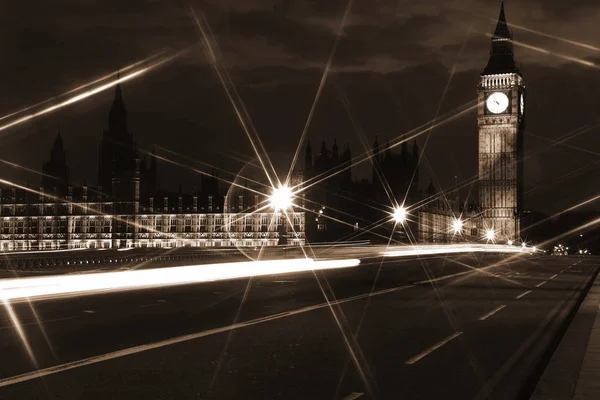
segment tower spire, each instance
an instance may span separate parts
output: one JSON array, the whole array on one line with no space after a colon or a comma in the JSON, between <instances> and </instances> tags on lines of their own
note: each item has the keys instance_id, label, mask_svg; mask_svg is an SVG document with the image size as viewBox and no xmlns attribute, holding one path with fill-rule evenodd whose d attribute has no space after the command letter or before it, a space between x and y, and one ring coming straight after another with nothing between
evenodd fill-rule
<instances>
[{"instance_id":1,"label":"tower spire","mask_svg":"<svg viewBox=\"0 0 600 400\"><path fill-rule=\"evenodd\" d=\"M492 74L515 73L519 72L514 60L513 49L512 36L507 24L504 6L504 2L502 1L497 24L491 39L491 45L490 58L487 65L484 70L483 74Z\"/></svg>"},{"instance_id":2,"label":"tower spire","mask_svg":"<svg viewBox=\"0 0 600 400\"><path fill-rule=\"evenodd\" d=\"M501 7L499 16L495 31L494 32L494 38L512 39L512 37L506 21L505 11L504 7L504 3L502 0Z\"/></svg>"}]
</instances>

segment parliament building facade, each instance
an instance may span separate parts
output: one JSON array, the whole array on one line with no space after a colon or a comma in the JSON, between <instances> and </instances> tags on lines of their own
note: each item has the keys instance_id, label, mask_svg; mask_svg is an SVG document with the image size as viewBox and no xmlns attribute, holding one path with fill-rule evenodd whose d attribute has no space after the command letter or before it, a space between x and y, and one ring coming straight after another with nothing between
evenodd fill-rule
<instances>
[{"instance_id":1,"label":"parliament building facade","mask_svg":"<svg viewBox=\"0 0 600 400\"><path fill-rule=\"evenodd\" d=\"M305 243L305 212L288 212L286 216L266 208L267 194L257 195L257 188L242 188L233 196L220 190L217 176L202 176L200 190L193 193L173 193L156 190L156 158L152 153L149 160L140 158L139 151L127 126L127 116L122 96L122 86L117 85L109 116L108 130L104 132L100 147L98 187L69 185L69 169L60 133L56 138L48 162L44 163L41 186L34 188L16 185L0 189L0 250L47 250L87 248L114 249L145 247L244 247L271 246L281 244L300 245Z\"/></svg>"}]
</instances>

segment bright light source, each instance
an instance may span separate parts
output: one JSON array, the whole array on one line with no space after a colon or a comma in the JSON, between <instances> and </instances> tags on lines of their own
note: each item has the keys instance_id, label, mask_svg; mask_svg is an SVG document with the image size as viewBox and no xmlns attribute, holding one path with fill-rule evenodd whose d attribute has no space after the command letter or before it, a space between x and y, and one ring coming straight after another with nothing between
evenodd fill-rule
<instances>
[{"instance_id":1,"label":"bright light source","mask_svg":"<svg viewBox=\"0 0 600 400\"><path fill-rule=\"evenodd\" d=\"M536 252L536 248L534 245L532 248L533 253L534 252Z\"/></svg>"},{"instance_id":2,"label":"bright light source","mask_svg":"<svg viewBox=\"0 0 600 400\"><path fill-rule=\"evenodd\" d=\"M405 208L401 206L394 209L393 218L396 223L404 224L403 223L405 222L407 213Z\"/></svg>"},{"instance_id":3,"label":"bright light source","mask_svg":"<svg viewBox=\"0 0 600 400\"><path fill-rule=\"evenodd\" d=\"M490 241L495 239L495 231L492 229L490 229L486 231L486 239Z\"/></svg>"},{"instance_id":4,"label":"bright light source","mask_svg":"<svg viewBox=\"0 0 600 400\"><path fill-rule=\"evenodd\" d=\"M292 198L292 190L290 187L283 185L278 188L274 188L271 195L269 199L272 207L275 211L281 210L285 210L293 205Z\"/></svg>"},{"instance_id":5,"label":"bright light source","mask_svg":"<svg viewBox=\"0 0 600 400\"><path fill-rule=\"evenodd\" d=\"M510 246L514 245L513 244L513 241L512 240L508 240L507 244Z\"/></svg>"},{"instance_id":6,"label":"bright light source","mask_svg":"<svg viewBox=\"0 0 600 400\"><path fill-rule=\"evenodd\" d=\"M454 219L452 225L452 226L454 233L460 233L462 230L463 226L463 222L459 219Z\"/></svg>"}]
</instances>

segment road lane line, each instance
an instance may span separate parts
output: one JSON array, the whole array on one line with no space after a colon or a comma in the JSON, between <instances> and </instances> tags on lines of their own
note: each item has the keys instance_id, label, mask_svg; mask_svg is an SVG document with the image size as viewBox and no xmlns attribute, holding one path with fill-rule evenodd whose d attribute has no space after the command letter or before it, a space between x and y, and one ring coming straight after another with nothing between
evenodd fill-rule
<instances>
[{"instance_id":1,"label":"road lane line","mask_svg":"<svg viewBox=\"0 0 600 400\"><path fill-rule=\"evenodd\" d=\"M97 313L93 310L83 310L84 313L92 314Z\"/></svg>"},{"instance_id":2,"label":"road lane line","mask_svg":"<svg viewBox=\"0 0 600 400\"><path fill-rule=\"evenodd\" d=\"M501 305L488 313L479 318L480 322L481 321L485 320L493 315L499 311L506 307L506 305Z\"/></svg>"},{"instance_id":3,"label":"road lane line","mask_svg":"<svg viewBox=\"0 0 600 400\"><path fill-rule=\"evenodd\" d=\"M533 291L529 290L521 294L514 298L516 299L520 299Z\"/></svg>"},{"instance_id":4,"label":"road lane line","mask_svg":"<svg viewBox=\"0 0 600 400\"><path fill-rule=\"evenodd\" d=\"M414 282L415 286L417 284L424 284L428 283L437 282L455 277L464 275L466 274L476 272L473 270L468 270L466 271L465 271L449 275L447 275L440 277L432 279L422 280L423 281Z\"/></svg>"},{"instance_id":5,"label":"road lane line","mask_svg":"<svg viewBox=\"0 0 600 400\"><path fill-rule=\"evenodd\" d=\"M455 333L436 344L427 349L421 353L406 361L405 364L411 365L417 362L444 345L454 339L460 336L464 332L455 332Z\"/></svg>"},{"instance_id":6,"label":"road lane line","mask_svg":"<svg viewBox=\"0 0 600 400\"><path fill-rule=\"evenodd\" d=\"M312 311L367 298L400 291L406 289L415 287L415 285L406 285L363 294L334 301L322 303L293 310L258 318L221 327L190 334L180 336L156 342L132 347L83 359L36 370L6 378L0 379L0 387L4 387L58 373L97 363L156 349L205 337L288 317Z\"/></svg>"},{"instance_id":7,"label":"road lane line","mask_svg":"<svg viewBox=\"0 0 600 400\"><path fill-rule=\"evenodd\" d=\"M554 275L548 279L553 279L559 275L557 274Z\"/></svg>"},{"instance_id":8,"label":"road lane line","mask_svg":"<svg viewBox=\"0 0 600 400\"><path fill-rule=\"evenodd\" d=\"M72 316L68 317L65 317L47 320L42 321L38 322L37 321L28 323L20 324L21 327L35 325L44 324L54 322L62 321L72 319L79 318L79 316ZM13 325L8 326L0 327L0 330L10 329L14 329L16 327Z\"/></svg>"},{"instance_id":9,"label":"road lane line","mask_svg":"<svg viewBox=\"0 0 600 400\"><path fill-rule=\"evenodd\" d=\"M538 288L545 284L546 283L548 282L546 281L544 281L540 283L535 286L538 287Z\"/></svg>"}]
</instances>

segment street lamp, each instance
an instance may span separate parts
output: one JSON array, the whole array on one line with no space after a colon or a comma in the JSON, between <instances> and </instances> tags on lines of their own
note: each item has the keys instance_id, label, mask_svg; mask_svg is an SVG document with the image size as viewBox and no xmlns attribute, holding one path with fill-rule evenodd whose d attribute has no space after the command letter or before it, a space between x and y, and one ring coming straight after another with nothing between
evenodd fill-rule
<instances>
[{"instance_id":1,"label":"street lamp","mask_svg":"<svg viewBox=\"0 0 600 400\"><path fill-rule=\"evenodd\" d=\"M463 227L463 221L460 220L455 218L452 223L452 227L455 234L457 234L461 232Z\"/></svg>"},{"instance_id":2,"label":"street lamp","mask_svg":"<svg viewBox=\"0 0 600 400\"><path fill-rule=\"evenodd\" d=\"M393 219L396 223L402 224L405 222L407 213L405 208L401 206L394 208Z\"/></svg>"},{"instance_id":3,"label":"street lamp","mask_svg":"<svg viewBox=\"0 0 600 400\"><path fill-rule=\"evenodd\" d=\"M486 232L486 239L489 241L493 241L495 237L495 231L492 229L488 229Z\"/></svg>"},{"instance_id":4,"label":"street lamp","mask_svg":"<svg viewBox=\"0 0 600 400\"><path fill-rule=\"evenodd\" d=\"M287 209L293 205L292 198L292 189L285 185L281 185L277 188L273 188L271 196L269 197L269 201L272 208L276 211L283 210Z\"/></svg>"},{"instance_id":5,"label":"street lamp","mask_svg":"<svg viewBox=\"0 0 600 400\"><path fill-rule=\"evenodd\" d=\"M514 245L513 244L513 241L512 240L508 240L507 244L510 246Z\"/></svg>"}]
</instances>

